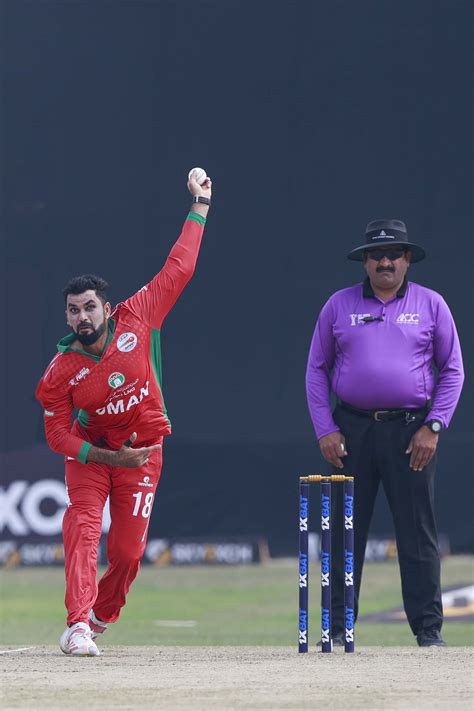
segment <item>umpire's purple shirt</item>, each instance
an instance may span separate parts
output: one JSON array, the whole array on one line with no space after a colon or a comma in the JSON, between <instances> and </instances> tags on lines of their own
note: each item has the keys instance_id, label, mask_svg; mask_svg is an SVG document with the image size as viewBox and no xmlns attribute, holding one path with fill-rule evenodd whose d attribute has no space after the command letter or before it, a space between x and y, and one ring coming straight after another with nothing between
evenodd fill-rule
<instances>
[{"instance_id":1,"label":"umpire's purple shirt","mask_svg":"<svg viewBox=\"0 0 474 711\"><path fill-rule=\"evenodd\" d=\"M459 398L464 377L461 350L453 318L446 303L438 293L412 282L405 281L395 296L385 303L375 295L368 279L364 283L337 291L325 304L317 322L310 349L306 377L307 398L311 416L318 439L339 429L333 420L330 403L331 391L341 400L355 407L365 409L421 408L430 400L434 400L427 419L435 419L448 426ZM365 316L384 317L383 321L362 322ZM437 378L433 371L433 364L438 371Z\"/></svg>"}]
</instances>

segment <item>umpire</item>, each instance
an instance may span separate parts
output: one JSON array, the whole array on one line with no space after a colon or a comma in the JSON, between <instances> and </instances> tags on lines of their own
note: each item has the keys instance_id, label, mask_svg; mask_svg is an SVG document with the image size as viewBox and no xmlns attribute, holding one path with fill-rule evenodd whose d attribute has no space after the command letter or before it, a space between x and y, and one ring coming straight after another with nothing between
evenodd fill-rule
<instances>
[{"instance_id":1,"label":"umpire","mask_svg":"<svg viewBox=\"0 0 474 711\"><path fill-rule=\"evenodd\" d=\"M355 609L356 617L365 549L379 483L383 484L395 526L405 612L419 646L446 646L440 634L443 618L440 579L440 559L434 513L434 481L438 440L449 424L459 398L464 377L461 352L454 321L447 305L440 294L406 279L410 264L425 258L425 250L408 240L405 223L399 220L378 220L368 223L365 243L349 252L348 259L363 262L367 277L364 282L334 293L323 307L318 319L310 348L306 377L308 405L323 457L340 473L354 474L356 486L355 509ZM344 616L342 553L342 527L333 527L333 620L332 631L334 644L343 644ZM334 495L334 518L342 521L342 493L337 486ZM338 399L333 413L330 403L331 392Z\"/></svg>"}]
</instances>

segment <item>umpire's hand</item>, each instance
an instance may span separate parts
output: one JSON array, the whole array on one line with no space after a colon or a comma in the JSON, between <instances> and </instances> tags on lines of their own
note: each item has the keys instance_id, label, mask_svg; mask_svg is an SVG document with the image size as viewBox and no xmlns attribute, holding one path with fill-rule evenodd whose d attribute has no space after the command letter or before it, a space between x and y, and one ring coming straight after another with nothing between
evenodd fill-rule
<instances>
[{"instance_id":1,"label":"umpire's hand","mask_svg":"<svg viewBox=\"0 0 474 711\"><path fill-rule=\"evenodd\" d=\"M347 455L345 439L340 431L336 431L325 436L320 439L319 442L321 452L324 459L337 468L341 469L344 465L341 458Z\"/></svg>"},{"instance_id":2,"label":"umpire's hand","mask_svg":"<svg viewBox=\"0 0 474 711\"><path fill-rule=\"evenodd\" d=\"M434 455L437 447L439 436L437 433L433 433L429 428L423 425L413 436L405 453L411 455L409 465L414 471L422 471L425 466L430 462Z\"/></svg>"}]
</instances>

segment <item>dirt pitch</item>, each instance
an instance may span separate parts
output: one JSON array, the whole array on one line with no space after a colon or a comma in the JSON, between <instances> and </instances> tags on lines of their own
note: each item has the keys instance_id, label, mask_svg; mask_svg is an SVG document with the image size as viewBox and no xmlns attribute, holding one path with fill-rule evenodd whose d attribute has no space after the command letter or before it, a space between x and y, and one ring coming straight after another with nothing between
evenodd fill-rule
<instances>
[{"instance_id":1,"label":"dirt pitch","mask_svg":"<svg viewBox=\"0 0 474 711\"><path fill-rule=\"evenodd\" d=\"M472 709L474 695L473 648L364 647L347 656L341 648L328 656L315 651L299 656L295 648L275 647L118 647L104 647L103 655L95 658L73 658L64 656L56 647L33 647L20 652L6 647L2 652L2 709L163 709L173 711L188 709L200 711L210 709L315 709L324 704L334 709Z\"/></svg>"}]
</instances>

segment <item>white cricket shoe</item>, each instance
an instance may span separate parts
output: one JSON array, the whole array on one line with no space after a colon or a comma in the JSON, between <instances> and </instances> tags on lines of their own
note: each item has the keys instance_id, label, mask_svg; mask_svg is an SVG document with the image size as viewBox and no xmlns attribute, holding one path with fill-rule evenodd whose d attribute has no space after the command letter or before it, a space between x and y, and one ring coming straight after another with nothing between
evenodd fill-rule
<instances>
[{"instance_id":1,"label":"white cricket shoe","mask_svg":"<svg viewBox=\"0 0 474 711\"><path fill-rule=\"evenodd\" d=\"M101 653L92 638L92 633L88 624L83 622L79 622L65 629L60 639L60 649L66 654L76 656L97 656Z\"/></svg>"},{"instance_id":2,"label":"white cricket shoe","mask_svg":"<svg viewBox=\"0 0 474 711\"><path fill-rule=\"evenodd\" d=\"M94 641L98 636L103 634L107 629L108 623L103 622L97 618L92 609L89 613L89 624L91 631L91 636Z\"/></svg>"}]
</instances>

